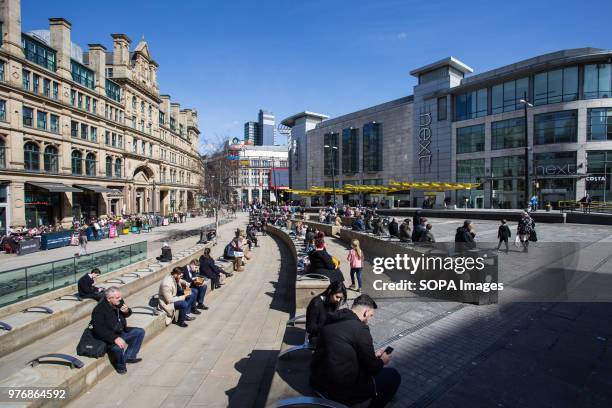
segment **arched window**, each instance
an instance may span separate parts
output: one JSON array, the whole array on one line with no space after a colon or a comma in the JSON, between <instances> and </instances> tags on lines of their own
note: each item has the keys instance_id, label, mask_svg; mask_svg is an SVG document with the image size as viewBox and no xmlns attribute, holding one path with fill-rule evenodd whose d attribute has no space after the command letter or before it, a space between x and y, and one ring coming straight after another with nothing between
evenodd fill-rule
<instances>
[{"instance_id":1,"label":"arched window","mask_svg":"<svg viewBox=\"0 0 612 408\"><path fill-rule=\"evenodd\" d=\"M6 168L6 145L4 139L0 137L0 168Z\"/></svg>"},{"instance_id":2,"label":"arched window","mask_svg":"<svg viewBox=\"0 0 612 408\"><path fill-rule=\"evenodd\" d=\"M86 157L86 175L89 176L95 176L96 174L96 158L95 154L91 153L88 153Z\"/></svg>"},{"instance_id":3,"label":"arched window","mask_svg":"<svg viewBox=\"0 0 612 408\"><path fill-rule=\"evenodd\" d=\"M82 154L79 150L74 150L71 155L72 165L72 174L75 175L82 175Z\"/></svg>"},{"instance_id":4,"label":"arched window","mask_svg":"<svg viewBox=\"0 0 612 408\"><path fill-rule=\"evenodd\" d=\"M45 148L44 155L44 171L51 173L58 173L59 168L58 163L58 151L56 147L50 145Z\"/></svg>"},{"instance_id":5,"label":"arched window","mask_svg":"<svg viewBox=\"0 0 612 408\"><path fill-rule=\"evenodd\" d=\"M122 160L120 159L116 159L115 162L115 177L120 178L122 177Z\"/></svg>"},{"instance_id":6,"label":"arched window","mask_svg":"<svg viewBox=\"0 0 612 408\"><path fill-rule=\"evenodd\" d=\"M112 157L110 156L106 156L105 163L105 169L106 177L110 178L111 176L112 178L112 169L113 171L112 164Z\"/></svg>"},{"instance_id":7,"label":"arched window","mask_svg":"<svg viewBox=\"0 0 612 408\"><path fill-rule=\"evenodd\" d=\"M32 142L27 142L24 146L24 169L30 171L40 171L40 159L39 155L40 151L38 145Z\"/></svg>"}]
</instances>

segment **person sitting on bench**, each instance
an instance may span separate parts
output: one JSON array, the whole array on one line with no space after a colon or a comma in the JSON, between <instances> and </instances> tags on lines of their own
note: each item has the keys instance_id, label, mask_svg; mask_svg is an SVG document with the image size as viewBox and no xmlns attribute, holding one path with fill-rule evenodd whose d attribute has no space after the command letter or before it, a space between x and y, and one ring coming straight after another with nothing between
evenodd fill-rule
<instances>
[{"instance_id":1,"label":"person sitting on bench","mask_svg":"<svg viewBox=\"0 0 612 408\"><path fill-rule=\"evenodd\" d=\"M401 377L397 369L386 367L392 357L382 349L375 352L371 335L367 323L373 316L377 306L373 299L367 295L361 295L355 299L351 309L342 309L328 316L326 324L321 330L311 364L310 377L310 385L326 398L350 406L370 400L369 407L384 407L395 395L401 382Z\"/></svg>"},{"instance_id":2,"label":"person sitting on bench","mask_svg":"<svg viewBox=\"0 0 612 408\"><path fill-rule=\"evenodd\" d=\"M159 261L162 262L171 262L173 257L171 249L168 243L164 242L161 249L161 255L155 258Z\"/></svg>"},{"instance_id":3,"label":"person sitting on bench","mask_svg":"<svg viewBox=\"0 0 612 408\"><path fill-rule=\"evenodd\" d=\"M224 269L216 265L214 260L210 254L210 248L206 247L203 254L199 259L199 274L211 280L212 284L211 286L211 290L218 289L222 285L221 280L221 274L223 274L227 277L233 276L233 274L225 271Z\"/></svg>"},{"instance_id":4,"label":"person sitting on bench","mask_svg":"<svg viewBox=\"0 0 612 408\"><path fill-rule=\"evenodd\" d=\"M196 319L187 315L192 309L195 297L192 293L188 283L181 278L183 275L183 268L179 267L175 267L170 274L163 278L160 285L158 294L159 302L158 306L161 311L165 312L167 317L166 324L169 324L173 319L176 310L179 311L178 316L177 325L184 328L189 326L184 322ZM179 296L179 285L183 291Z\"/></svg>"},{"instance_id":5,"label":"person sitting on bench","mask_svg":"<svg viewBox=\"0 0 612 408\"><path fill-rule=\"evenodd\" d=\"M347 298L347 292L346 288L342 282L336 281L329 285L324 292L311 299L306 311L306 331L309 335L309 342L316 346L320 330L324 326L329 314L338 310L340 306L346 302Z\"/></svg>"},{"instance_id":6,"label":"person sitting on bench","mask_svg":"<svg viewBox=\"0 0 612 408\"><path fill-rule=\"evenodd\" d=\"M310 262L310 273L322 275L328 277L331 282L340 281L344 281L344 278L340 270L334 262L331 255L326 251L325 246L324 237L318 236L315 240L314 245L316 249L309 253L308 255Z\"/></svg>"},{"instance_id":7,"label":"person sitting on bench","mask_svg":"<svg viewBox=\"0 0 612 408\"><path fill-rule=\"evenodd\" d=\"M80 298L90 298L99 301L104 298L104 289L94 286L95 279L101 275L101 271L97 268L94 268L88 273L84 275L79 279L78 284L78 294Z\"/></svg>"}]
</instances>

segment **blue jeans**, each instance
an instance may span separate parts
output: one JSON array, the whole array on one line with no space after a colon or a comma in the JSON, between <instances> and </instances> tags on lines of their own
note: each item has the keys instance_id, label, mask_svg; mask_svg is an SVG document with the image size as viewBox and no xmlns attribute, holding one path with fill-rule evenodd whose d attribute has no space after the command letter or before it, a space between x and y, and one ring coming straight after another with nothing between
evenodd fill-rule
<instances>
[{"instance_id":1,"label":"blue jeans","mask_svg":"<svg viewBox=\"0 0 612 408\"><path fill-rule=\"evenodd\" d=\"M355 283L355 275L357 275L358 288L362 288L362 268L351 268L350 271L350 276L352 285L356 284Z\"/></svg>"},{"instance_id":2,"label":"blue jeans","mask_svg":"<svg viewBox=\"0 0 612 408\"><path fill-rule=\"evenodd\" d=\"M196 305L203 305L204 303L204 297L207 289L207 285L203 284L202 286L198 287L192 287L192 296L194 296L195 300L192 305L192 309L189 310L194 310L196 307Z\"/></svg>"},{"instance_id":3,"label":"blue jeans","mask_svg":"<svg viewBox=\"0 0 612 408\"><path fill-rule=\"evenodd\" d=\"M109 351L111 357L111 361L113 361L117 369L125 369L127 360L136 358L142 344L145 333L144 329L135 327L127 328L120 336L128 345L127 349L123 350L115 344L112 345Z\"/></svg>"},{"instance_id":4,"label":"blue jeans","mask_svg":"<svg viewBox=\"0 0 612 408\"><path fill-rule=\"evenodd\" d=\"M182 301L178 301L174 302L174 306L179 312L178 323L184 323L186 318L187 314L193 310L193 305L196 298L193 292Z\"/></svg>"}]
</instances>

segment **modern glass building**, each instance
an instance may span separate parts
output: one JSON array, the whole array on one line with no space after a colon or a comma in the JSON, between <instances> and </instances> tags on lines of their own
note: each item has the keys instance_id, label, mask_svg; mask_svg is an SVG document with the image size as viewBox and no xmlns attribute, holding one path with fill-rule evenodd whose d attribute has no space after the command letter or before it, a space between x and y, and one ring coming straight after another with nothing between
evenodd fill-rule
<instances>
[{"instance_id":1,"label":"modern glass building","mask_svg":"<svg viewBox=\"0 0 612 408\"><path fill-rule=\"evenodd\" d=\"M612 51L593 48L581 48L560 51L531 58L475 75L470 67L452 56L411 71L418 81L409 100L408 117L388 116L388 109L369 108L363 111L374 110L378 113L367 119L377 125L365 128L366 123L351 124L362 132L361 154L356 175L361 178L378 169L382 185L392 181L434 181L479 182L482 186L476 190L447 193L456 205L480 208L522 208L530 198L525 196L526 187L525 160L528 166L530 190L544 204L557 205L559 201L578 200L588 193L597 201L610 201L612 193ZM312 167L319 156L322 166L330 162L329 153L324 153L325 140L314 140L317 130L353 117L357 112L317 123L300 141L319 153L309 155ZM355 154L350 132L339 129L338 163L342 163L336 179L341 186L344 181L344 168L354 169L351 159ZM396 127L396 120L410 121L401 136L387 137L389 123ZM422 192L411 191L409 201L411 205L419 206L426 195ZM393 159L402 153L410 155L399 172ZM317 179L304 182L305 186L316 185ZM526 121L524 116L525 99L528 104ZM322 181L329 183L327 170ZM392 153L387 153L389 144L393 144ZM368 152L381 152L379 157ZM525 156L525 140L529 149Z\"/></svg>"}]
</instances>

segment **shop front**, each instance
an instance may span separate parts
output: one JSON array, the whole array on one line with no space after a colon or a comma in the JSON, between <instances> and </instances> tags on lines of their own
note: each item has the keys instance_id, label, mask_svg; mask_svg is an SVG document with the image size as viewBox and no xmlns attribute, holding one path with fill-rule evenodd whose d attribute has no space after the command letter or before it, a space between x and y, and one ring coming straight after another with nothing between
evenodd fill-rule
<instances>
[{"instance_id":1,"label":"shop front","mask_svg":"<svg viewBox=\"0 0 612 408\"><path fill-rule=\"evenodd\" d=\"M35 182L26 182L24 188L25 226L29 228L45 225L54 225L62 221L64 217L69 216L69 214L62 214L64 201L68 200L65 193L81 194L82 190L59 183Z\"/></svg>"},{"instance_id":2,"label":"shop front","mask_svg":"<svg viewBox=\"0 0 612 408\"><path fill-rule=\"evenodd\" d=\"M594 202L606 202L612 199L612 150L608 150L606 151L587 151L587 168L588 174L586 178L586 190Z\"/></svg>"},{"instance_id":3,"label":"shop front","mask_svg":"<svg viewBox=\"0 0 612 408\"><path fill-rule=\"evenodd\" d=\"M553 208L557 208L560 201L576 201L576 180L581 176L577 174L577 153L573 151L559 152L539 153L534 155L534 176L533 183L534 193L538 198L541 207L550 203Z\"/></svg>"},{"instance_id":4,"label":"shop front","mask_svg":"<svg viewBox=\"0 0 612 408\"><path fill-rule=\"evenodd\" d=\"M9 187L7 183L1 183L0 186L0 236L7 234L7 229L9 225L10 221L9 207L8 202L8 191Z\"/></svg>"}]
</instances>

